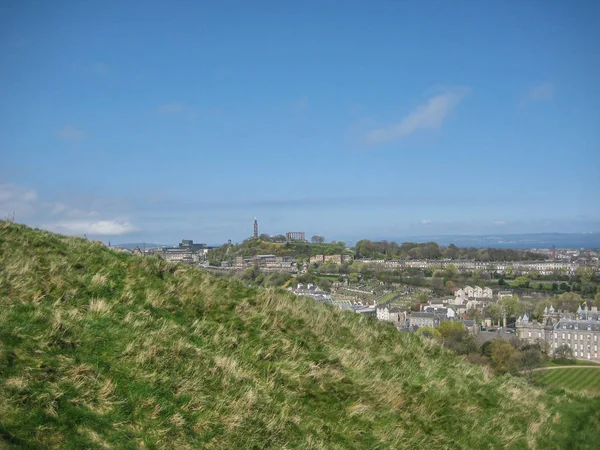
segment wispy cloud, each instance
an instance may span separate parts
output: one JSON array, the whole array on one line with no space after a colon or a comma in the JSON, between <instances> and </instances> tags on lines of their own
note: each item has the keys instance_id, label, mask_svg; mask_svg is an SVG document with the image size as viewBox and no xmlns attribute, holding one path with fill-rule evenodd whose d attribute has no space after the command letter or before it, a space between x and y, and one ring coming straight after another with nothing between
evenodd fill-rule
<instances>
[{"instance_id":1,"label":"wispy cloud","mask_svg":"<svg viewBox=\"0 0 600 450\"><path fill-rule=\"evenodd\" d=\"M365 139L365 143L369 145L373 145L400 140L418 131L438 129L453 110L464 97L469 90L462 88L450 90L429 99L426 103L419 106L412 112L401 120L399 123L376 129L368 133Z\"/></svg>"},{"instance_id":2,"label":"wispy cloud","mask_svg":"<svg viewBox=\"0 0 600 450\"><path fill-rule=\"evenodd\" d=\"M304 111L308 109L309 103L308 99L305 95L292 104L292 111L296 112L300 112Z\"/></svg>"},{"instance_id":3,"label":"wispy cloud","mask_svg":"<svg viewBox=\"0 0 600 450\"><path fill-rule=\"evenodd\" d=\"M180 116L191 120L196 119L199 115L203 117L212 116L216 116L221 114L221 110L217 108L210 108L198 110L192 106L179 102L171 102L160 105L155 110L160 114L166 116Z\"/></svg>"},{"instance_id":4,"label":"wispy cloud","mask_svg":"<svg viewBox=\"0 0 600 450\"><path fill-rule=\"evenodd\" d=\"M178 113L184 111L187 107L184 105L180 103L167 103L157 107L157 111L161 114L170 115Z\"/></svg>"},{"instance_id":5,"label":"wispy cloud","mask_svg":"<svg viewBox=\"0 0 600 450\"><path fill-rule=\"evenodd\" d=\"M432 223L432 221L428 219L424 219L420 221L420 224L423 225L428 225Z\"/></svg>"},{"instance_id":6,"label":"wispy cloud","mask_svg":"<svg viewBox=\"0 0 600 450\"><path fill-rule=\"evenodd\" d=\"M35 189L26 188L10 183L0 183L0 218L5 219L14 215L18 218L21 217L28 217L34 214L38 196Z\"/></svg>"},{"instance_id":7,"label":"wispy cloud","mask_svg":"<svg viewBox=\"0 0 600 450\"><path fill-rule=\"evenodd\" d=\"M91 72L102 77L106 77L110 75L111 71L110 68L107 63L100 61L98 61L91 64L90 69Z\"/></svg>"},{"instance_id":8,"label":"wispy cloud","mask_svg":"<svg viewBox=\"0 0 600 450\"><path fill-rule=\"evenodd\" d=\"M524 107L531 103L537 102L548 101L553 100L555 93L555 87L553 83L549 82L545 82L531 87L529 90L521 99L518 104L519 107Z\"/></svg>"},{"instance_id":9,"label":"wispy cloud","mask_svg":"<svg viewBox=\"0 0 600 450\"><path fill-rule=\"evenodd\" d=\"M58 137L66 141L79 141L85 139L86 135L84 131L76 129L73 125L66 125L60 129L57 133Z\"/></svg>"},{"instance_id":10,"label":"wispy cloud","mask_svg":"<svg viewBox=\"0 0 600 450\"><path fill-rule=\"evenodd\" d=\"M527 98L530 101L543 101L550 100L554 98L555 90L553 83L547 82L533 87L529 92Z\"/></svg>"},{"instance_id":11,"label":"wispy cloud","mask_svg":"<svg viewBox=\"0 0 600 450\"><path fill-rule=\"evenodd\" d=\"M78 221L67 221L49 224L43 227L53 231L65 234L81 234L100 235L111 236L124 235L138 230L134 225L127 221L107 220L92 221L80 220Z\"/></svg>"}]
</instances>

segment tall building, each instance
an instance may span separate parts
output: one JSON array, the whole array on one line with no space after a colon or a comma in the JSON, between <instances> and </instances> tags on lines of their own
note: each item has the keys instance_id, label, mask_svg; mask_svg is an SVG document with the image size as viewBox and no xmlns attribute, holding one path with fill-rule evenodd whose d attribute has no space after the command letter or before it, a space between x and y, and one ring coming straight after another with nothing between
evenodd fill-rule
<instances>
[{"instance_id":1,"label":"tall building","mask_svg":"<svg viewBox=\"0 0 600 450\"><path fill-rule=\"evenodd\" d=\"M254 238L257 239L259 235L258 232L258 223L256 217L254 220Z\"/></svg>"}]
</instances>

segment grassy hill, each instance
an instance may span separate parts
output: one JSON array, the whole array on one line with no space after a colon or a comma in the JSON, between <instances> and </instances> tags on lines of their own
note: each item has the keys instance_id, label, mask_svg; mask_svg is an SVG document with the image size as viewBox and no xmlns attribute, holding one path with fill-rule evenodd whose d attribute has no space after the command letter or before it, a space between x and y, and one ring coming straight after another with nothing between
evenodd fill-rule
<instances>
[{"instance_id":1,"label":"grassy hill","mask_svg":"<svg viewBox=\"0 0 600 450\"><path fill-rule=\"evenodd\" d=\"M485 369L468 364L435 344L424 342L414 335L398 333L393 326L278 291L249 289L238 282L219 280L199 270L162 261L115 252L97 243L58 235L0 221L0 448L210 448L219 449L242 448L541 448L592 447L600 425L600 398L585 398L561 391L550 395L515 378L491 376Z\"/></svg>"}]
</instances>

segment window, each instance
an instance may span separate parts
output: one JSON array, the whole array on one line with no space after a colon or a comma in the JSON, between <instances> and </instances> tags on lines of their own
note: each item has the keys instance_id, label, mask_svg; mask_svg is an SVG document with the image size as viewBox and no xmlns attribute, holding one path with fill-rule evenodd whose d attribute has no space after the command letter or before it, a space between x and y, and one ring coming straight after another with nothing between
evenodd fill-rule
<instances>
[{"instance_id":1,"label":"window","mask_svg":"<svg viewBox=\"0 0 600 450\"><path fill-rule=\"evenodd\" d=\"M531 331L528 332L528 337L531 337L532 335Z\"/></svg>"},{"instance_id":2,"label":"window","mask_svg":"<svg viewBox=\"0 0 600 450\"><path fill-rule=\"evenodd\" d=\"M577 344L574 344L574 349L577 350L578 348Z\"/></svg>"}]
</instances>

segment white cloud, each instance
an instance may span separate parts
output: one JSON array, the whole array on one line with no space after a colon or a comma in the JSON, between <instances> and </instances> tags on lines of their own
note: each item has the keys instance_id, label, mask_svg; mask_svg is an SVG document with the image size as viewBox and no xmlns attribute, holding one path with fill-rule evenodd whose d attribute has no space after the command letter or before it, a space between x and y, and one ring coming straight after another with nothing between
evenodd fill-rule
<instances>
[{"instance_id":1,"label":"white cloud","mask_svg":"<svg viewBox=\"0 0 600 450\"><path fill-rule=\"evenodd\" d=\"M544 101L553 99L555 90L554 91L554 86L551 82L546 82L533 87L529 92L527 96L527 101Z\"/></svg>"},{"instance_id":2,"label":"white cloud","mask_svg":"<svg viewBox=\"0 0 600 450\"><path fill-rule=\"evenodd\" d=\"M507 223L504 221L493 221L492 224L495 225L504 225Z\"/></svg>"},{"instance_id":3,"label":"white cloud","mask_svg":"<svg viewBox=\"0 0 600 450\"><path fill-rule=\"evenodd\" d=\"M374 130L367 134L365 141L368 145L373 145L402 139L420 130L430 130L439 128L454 108L462 99L467 93L467 89L456 89L447 91L429 99L428 102L419 106L412 112L396 124Z\"/></svg>"},{"instance_id":4,"label":"white cloud","mask_svg":"<svg viewBox=\"0 0 600 450\"><path fill-rule=\"evenodd\" d=\"M72 125L66 125L57 132L57 133L60 138L66 141L79 141L85 138L86 134L84 131L78 130Z\"/></svg>"},{"instance_id":5,"label":"white cloud","mask_svg":"<svg viewBox=\"0 0 600 450\"><path fill-rule=\"evenodd\" d=\"M424 219L419 222L423 225L428 225L432 223L432 221L427 219Z\"/></svg>"},{"instance_id":6,"label":"white cloud","mask_svg":"<svg viewBox=\"0 0 600 450\"><path fill-rule=\"evenodd\" d=\"M66 221L50 224L43 227L59 233L68 234L79 234L102 235L124 235L136 231L137 229L134 225L127 221L108 220L90 221L81 220L79 221Z\"/></svg>"}]
</instances>

